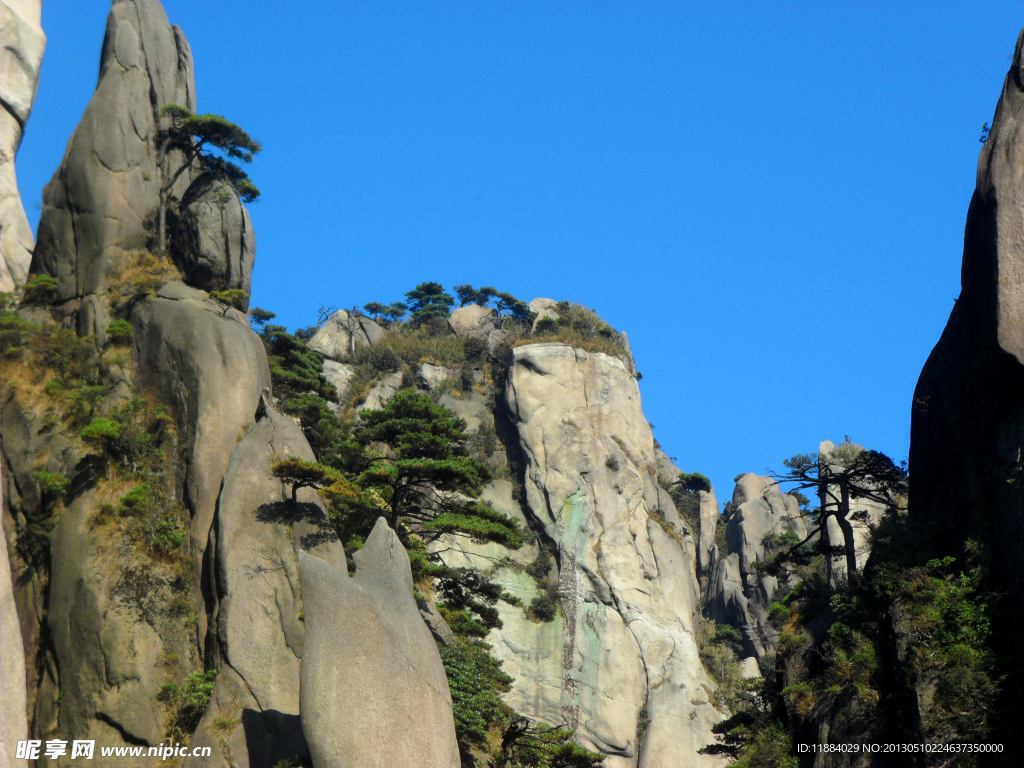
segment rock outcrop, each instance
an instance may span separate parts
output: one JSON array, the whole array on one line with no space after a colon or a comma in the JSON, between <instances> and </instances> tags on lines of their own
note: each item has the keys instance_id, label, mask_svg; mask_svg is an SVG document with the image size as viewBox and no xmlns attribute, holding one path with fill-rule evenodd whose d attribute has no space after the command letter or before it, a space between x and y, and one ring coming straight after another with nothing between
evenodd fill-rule
<instances>
[{"instance_id":1,"label":"rock outcrop","mask_svg":"<svg viewBox=\"0 0 1024 768\"><path fill-rule=\"evenodd\" d=\"M189 284L208 291L238 289L249 295L251 288L251 274L255 257L255 239L250 218L235 189L227 180L207 172L195 180L188 188L181 201L178 223L172 238L170 252Z\"/></svg>"},{"instance_id":2,"label":"rock outcrop","mask_svg":"<svg viewBox=\"0 0 1024 768\"><path fill-rule=\"evenodd\" d=\"M345 310L338 310L320 327L309 342L310 348L334 360L343 360L353 353L358 346L374 346L384 337L385 331L373 319Z\"/></svg>"},{"instance_id":3,"label":"rock outcrop","mask_svg":"<svg viewBox=\"0 0 1024 768\"><path fill-rule=\"evenodd\" d=\"M274 460L291 456L313 461L313 454L297 423L263 403L259 420L233 448L217 502L216 515L206 559L212 564L210 598L211 623L206 655L219 671L211 703L193 738L193 746L212 746L213 759L186 761L186 765L204 766L214 765L270 768L282 760L304 760L307 751L299 720L299 661L304 652L303 604L298 560L300 551L309 552L335 568L346 569L344 551L328 521L322 503L313 491L301 488L294 503L289 489L269 473ZM217 724L232 723L228 729Z\"/></svg>"},{"instance_id":4,"label":"rock outcrop","mask_svg":"<svg viewBox=\"0 0 1024 768\"><path fill-rule=\"evenodd\" d=\"M179 104L195 112L196 105L192 53L181 29L171 26L159 0L114 0L107 22L97 88L69 142L61 165L43 191L43 207L31 272L49 274L57 278L57 299L62 301L104 291L117 268L119 251L146 247L148 225L154 218L165 169L181 159L173 152L166 160L164 170L158 162L158 131L167 122L159 113L165 105ZM186 172L172 191L179 199L192 180Z\"/></svg>"},{"instance_id":5,"label":"rock outcrop","mask_svg":"<svg viewBox=\"0 0 1024 768\"><path fill-rule=\"evenodd\" d=\"M183 470L187 505L192 515L192 542L200 556L206 548L217 500L233 447L246 428L252 427L262 391L270 387L270 372L262 344L252 332L245 317L237 310L227 310L208 298L206 293L173 281L159 289L155 298L138 306L132 314L135 354L143 385L171 406L176 416L180 442L184 449Z\"/></svg>"},{"instance_id":6,"label":"rock outcrop","mask_svg":"<svg viewBox=\"0 0 1024 768\"><path fill-rule=\"evenodd\" d=\"M0 0L0 292L11 292L25 283L31 261L34 240L18 190L15 169L15 159L35 97L46 39L41 28L41 0Z\"/></svg>"},{"instance_id":7,"label":"rock outcrop","mask_svg":"<svg viewBox=\"0 0 1024 768\"><path fill-rule=\"evenodd\" d=\"M766 654L774 652L777 642L776 632L769 624L767 618L772 603L781 588L792 586L785 582L780 585L778 578L759 572L755 565L763 563L774 542L785 541L784 537L799 541L807 536L808 530L797 501L793 496L781 492L777 483L770 478L747 473L737 479L732 501L734 510L726 522L726 551L713 553L710 577L705 596L705 615L717 622L731 625L742 633L745 658L762 659Z\"/></svg>"},{"instance_id":8,"label":"rock outcrop","mask_svg":"<svg viewBox=\"0 0 1024 768\"><path fill-rule=\"evenodd\" d=\"M429 766L433 768L458 768L461 764L455 733L450 692L437 647L417 608L408 556L395 534L380 517L364 547L354 554L356 571L354 575L303 553L299 560L305 609L306 634L301 667L301 720L314 768L391 768L395 766Z\"/></svg>"},{"instance_id":9,"label":"rock outcrop","mask_svg":"<svg viewBox=\"0 0 1024 768\"><path fill-rule=\"evenodd\" d=\"M16 760L11 746L28 737L25 655L14 592L6 537L0 527L0 748L0 768L25 768L25 760ZM0 505L2 505L3 493L2 462L0 462Z\"/></svg>"},{"instance_id":10,"label":"rock outcrop","mask_svg":"<svg viewBox=\"0 0 1024 768\"><path fill-rule=\"evenodd\" d=\"M654 437L642 413L637 382L622 361L601 353L587 353L561 343L525 345L514 349L505 398L525 461L526 505L557 553L561 623L561 655L557 678L549 681L548 697L558 696L558 711L584 745L608 753L607 768L714 764L714 759L698 755L696 750L712 742L711 726L724 716L710 702L715 688L699 661L695 630L699 611L694 542L674 511L659 505ZM649 721L645 733L637 732L642 709ZM666 521L662 522L654 512L661 506Z\"/></svg>"},{"instance_id":11,"label":"rock outcrop","mask_svg":"<svg viewBox=\"0 0 1024 768\"><path fill-rule=\"evenodd\" d=\"M475 304L472 304L455 309L448 318L448 325L456 335L474 338L486 339L496 329L498 320L498 313L492 308Z\"/></svg>"}]
</instances>

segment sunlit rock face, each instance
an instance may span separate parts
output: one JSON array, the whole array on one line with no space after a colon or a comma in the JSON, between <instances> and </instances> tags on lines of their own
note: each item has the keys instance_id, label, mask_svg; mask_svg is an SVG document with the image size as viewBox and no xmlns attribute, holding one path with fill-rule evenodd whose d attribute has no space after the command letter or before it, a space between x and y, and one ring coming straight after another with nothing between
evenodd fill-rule
<instances>
[{"instance_id":1,"label":"sunlit rock face","mask_svg":"<svg viewBox=\"0 0 1024 768\"><path fill-rule=\"evenodd\" d=\"M699 661L695 630L699 611L695 542L657 484L657 458L651 429L643 416L636 379L621 360L601 353L589 353L561 343L544 343L514 348L505 396L525 465L525 504L556 552L561 625L542 638L537 630L516 643L514 628L501 635L506 645L561 644L560 653L539 664L524 653L519 672L535 671L541 678L531 681L537 715L558 713L584 745L608 753L608 768L715 764L696 750L714 741L710 727L724 716L709 702L715 688ZM638 729L643 709L650 725Z\"/></svg>"},{"instance_id":2,"label":"sunlit rock face","mask_svg":"<svg viewBox=\"0 0 1024 768\"><path fill-rule=\"evenodd\" d=\"M1 0L0 5L0 292L10 292L25 284L34 246L34 240L18 190L15 169L15 159L35 97L46 40L40 25L42 0Z\"/></svg>"},{"instance_id":3,"label":"sunlit rock face","mask_svg":"<svg viewBox=\"0 0 1024 768\"><path fill-rule=\"evenodd\" d=\"M104 291L120 265L119 255L123 250L145 247L156 213L164 171L180 161L178 154L172 152L159 168L159 130L168 123L160 113L163 107L174 103L196 111L193 63L190 47L180 28L171 26L159 0L114 0L108 19L101 53L98 86L67 146L61 165L43 191L43 207L31 272L53 275L57 280L57 300L66 300ZM173 196L180 198L191 181L191 173L185 172L174 187Z\"/></svg>"}]
</instances>

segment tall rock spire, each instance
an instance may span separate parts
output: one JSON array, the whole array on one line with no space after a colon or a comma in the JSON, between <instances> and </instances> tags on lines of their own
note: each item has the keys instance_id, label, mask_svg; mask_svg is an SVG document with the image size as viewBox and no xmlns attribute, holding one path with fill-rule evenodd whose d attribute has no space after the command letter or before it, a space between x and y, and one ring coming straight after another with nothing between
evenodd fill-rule
<instances>
[{"instance_id":1,"label":"tall rock spire","mask_svg":"<svg viewBox=\"0 0 1024 768\"><path fill-rule=\"evenodd\" d=\"M158 134L162 119L159 112L168 104L179 104L195 111L196 105L192 53L180 28L171 26L159 0L113 0L101 53L98 86L68 145L59 169L43 191L43 209L31 271L50 274L58 279L57 300L67 300L103 290L117 265L117 255L121 250L143 247L146 240L146 224L157 208L161 175L158 168ZM191 180L184 174L175 192L179 197Z\"/></svg>"},{"instance_id":2,"label":"tall rock spire","mask_svg":"<svg viewBox=\"0 0 1024 768\"><path fill-rule=\"evenodd\" d=\"M33 237L18 190L14 162L35 97L46 39L41 28L41 0L0 0L0 292L10 292L25 282L32 256L34 244Z\"/></svg>"},{"instance_id":3,"label":"tall rock spire","mask_svg":"<svg viewBox=\"0 0 1024 768\"><path fill-rule=\"evenodd\" d=\"M926 362L914 394L910 457L910 514L924 536L931 536L940 554L962 555L967 538L983 543L984 565L995 589L1006 594L1007 605L1018 605L1024 594L1024 57L1024 32L1020 34L988 136L979 158L976 189L971 200L966 223L960 294L940 339ZM1015 691L1024 678L1021 662L1024 640L1018 626L1000 626L995 635L1008 644L1000 650L1016 661L1015 679L1007 679L1004 690Z\"/></svg>"}]
</instances>

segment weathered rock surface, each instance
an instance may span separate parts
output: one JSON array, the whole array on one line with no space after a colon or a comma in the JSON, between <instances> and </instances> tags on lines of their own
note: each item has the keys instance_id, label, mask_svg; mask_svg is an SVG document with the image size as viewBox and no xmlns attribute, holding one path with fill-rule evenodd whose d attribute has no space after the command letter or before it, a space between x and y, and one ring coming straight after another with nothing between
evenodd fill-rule
<instances>
[{"instance_id":1,"label":"weathered rock surface","mask_svg":"<svg viewBox=\"0 0 1024 768\"><path fill-rule=\"evenodd\" d=\"M403 378L402 373L395 373L387 374L382 380L372 385L363 403L359 405L359 409L377 410L381 408L392 395L398 391L401 386Z\"/></svg>"},{"instance_id":2,"label":"weathered rock surface","mask_svg":"<svg viewBox=\"0 0 1024 768\"><path fill-rule=\"evenodd\" d=\"M305 610L306 636L301 668L301 701L302 723L314 768L391 768L395 766L421 766L432 768L458 768L461 764L455 736L451 697L436 644L417 610L408 556L395 534L380 517L364 547L355 553L356 571L350 578L342 563L339 569L306 554L299 555Z\"/></svg>"},{"instance_id":3,"label":"weathered rock surface","mask_svg":"<svg viewBox=\"0 0 1024 768\"><path fill-rule=\"evenodd\" d=\"M131 317L134 330L134 352L143 386L171 405L177 420L179 440L186 452L183 461L187 505L192 515L192 541L200 557L206 547L217 499L232 450L245 429L252 427L262 391L270 386L270 373L264 349L240 311L226 310L201 291L173 281L160 289L154 299L137 306Z\"/></svg>"},{"instance_id":4,"label":"weathered rock surface","mask_svg":"<svg viewBox=\"0 0 1024 768\"><path fill-rule=\"evenodd\" d=\"M425 363L420 366L416 376L416 382L417 386L428 391L433 391L442 382L449 379L459 380L460 372L456 369L429 363Z\"/></svg>"},{"instance_id":5,"label":"weathered rock surface","mask_svg":"<svg viewBox=\"0 0 1024 768\"><path fill-rule=\"evenodd\" d=\"M328 358L324 360L321 373L335 388L340 402L344 402L348 394L349 386L355 373L355 367L349 364L341 363ZM330 407L337 412L339 406L329 403Z\"/></svg>"},{"instance_id":6,"label":"weathered rock surface","mask_svg":"<svg viewBox=\"0 0 1024 768\"><path fill-rule=\"evenodd\" d=\"M176 230L171 241L171 254L189 284L208 291L232 289L240 289L249 295L251 288L251 274L255 257L255 238L249 215L232 185L225 179L207 172L195 180L188 188L181 200L181 211Z\"/></svg>"},{"instance_id":7,"label":"weathered rock surface","mask_svg":"<svg viewBox=\"0 0 1024 768\"><path fill-rule=\"evenodd\" d=\"M365 346L373 346L383 339L385 332L375 321L362 315L355 315L346 310L338 310L322 325L309 342L310 348L336 360L343 360L353 353L356 347Z\"/></svg>"},{"instance_id":8,"label":"weathered rock surface","mask_svg":"<svg viewBox=\"0 0 1024 768\"><path fill-rule=\"evenodd\" d=\"M9 292L25 283L31 261L35 241L18 190L15 169L15 159L35 97L46 39L41 28L41 0L0 0L0 292Z\"/></svg>"},{"instance_id":9,"label":"weathered rock surface","mask_svg":"<svg viewBox=\"0 0 1024 768\"><path fill-rule=\"evenodd\" d=\"M196 107L192 54L181 29L171 26L159 0L114 0L107 22L96 91L70 141L59 169L43 191L43 207L31 272L52 274L58 280L57 300L63 300L105 290L120 250L145 247L147 236L145 225L155 215L162 176L158 163L158 132L165 121L159 111L168 104L180 104L194 111ZM190 182L190 174L185 172L173 191L180 198ZM174 153L165 161L173 166L181 157Z\"/></svg>"},{"instance_id":10,"label":"weathered rock surface","mask_svg":"<svg viewBox=\"0 0 1024 768\"><path fill-rule=\"evenodd\" d=\"M719 623L727 623L739 630L743 638L745 656L753 656L759 659L774 651L777 642L776 633L767 621L767 614L780 587L779 579L757 571L756 564L764 561L772 541L788 535L801 540L807 536L808 530L797 501L793 496L781 492L777 483L770 478L748 473L738 478L732 499L735 510L726 523L726 552L715 552L705 599L705 615ZM788 587L788 581L781 586Z\"/></svg>"},{"instance_id":11,"label":"weathered rock surface","mask_svg":"<svg viewBox=\"0 0 1024 768\"><path fill-rule=\"evenodd\" d=\"M219 495L207 559L213 563L212 620L207 655L215 659L219 672L212 700L192 741L194 746L212 746L213 758L185 762L194 766L227 765L254 768L270 768L281 760L301 759L307 754L299 720L299 661L304 651L303 603L298 561L300 549L308 552L337 568L345 569L344 551L315 492L302 488L293 504L290 489L269 474L273 461L292 455L309 461L315 458L297 423L264 404L262 417L233 448ZM215 725L219 718L236 724L227 729Z\"/></svg>"},{"instance_id":12,"label":"weathered rock surface","mask_svg":"<svg viewBox=\"0 0 1024 768\"><path fill-rule=\"evenodd\" d=\"M608 753L607 768L712 765L716 760L696 754L698 749L712 742L711 726L724 716L709 701L715 688L699 661L695 629L699 609L694 543L667 522L664 528L653 513L659 502L654 438L642 413L637 382L619 359L598 353L586 353L563 344L537 344L515 347L505 395L525 461L527 506L558 553L562 631L560 712L582 743ZM637 743L638 717L645 704L649 723L641 752Z\"/></svg>"},{"instance_id":13,"label":"weathered rock surface","mask_svg":"<svg viewBox=\"0 0 1024 768\"><path fill-rule=\"evenodd\" d=\"M465 337L487 339L490 333L496 329L499 314L492 308L475 304L471 304L453 310L448 319L449 326L456 335Z\"/></svg>"},{"instance_id":14,"label":"weathered rock surface","mask_svg":"<svg viewBox=\"0 0 1024 768\"><path fill-rule=\"evenodd\" d=\"M0 528L0 745L3 749L0 755L0 768L25 768L25 760L17 760L10 747L19 741L27 738L28 730L25 655L12 580L11 566L8 554L8 545L2 528ZM0 509L2 509L3 491L2 462L0 462Z\"/></svg>"}]
</instances>

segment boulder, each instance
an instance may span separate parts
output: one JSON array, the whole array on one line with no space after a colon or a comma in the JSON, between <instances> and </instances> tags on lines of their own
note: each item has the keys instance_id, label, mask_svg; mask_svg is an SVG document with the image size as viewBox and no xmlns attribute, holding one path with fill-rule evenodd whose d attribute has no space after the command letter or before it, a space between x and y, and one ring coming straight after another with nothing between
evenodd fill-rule
<instances>
[{"instance_id":1,"label":"boulder","mask_svg":"<svg viewBox=\"0 0 1024 768\"><path fill-rule=\"evenodd\" d=\"M461 763L455 736L452 704L444 669L435 642L417 610L408 556L395 534L380 517L364 547L355 553L356 571L350 578L342 563L340 569L303 552L299 561L305 610L305 639L301 668L301 720L314 768L391 768L395 766L428 766L432 768L458 768Z\"/></svg>"},{"instance_id":2,"label":"boulder","mask_svg":"<svg viewBox=\"0 0 1024 768\"><path fill-rule=\"evenodd\" d=\"M558 303L552 299L544 298L535 298L529 302L528 307L531 312L539 313L543 311L556 312Z\"/></svg>"},{"instance_id":3,"label":"boulder","mask_svg":"<svg viewBox=\"0 0 1024 768\"><path fill-rule=\"evenodd\" d=\"M0 528L0 745L4 746L0 756L0 768L25 768L26 760L16 760L10 746L28 737L25 655L14 591L6 537ZM3 501L3 481L0 473L0 509Z\"/></svg>"},{"instance_id":4,"label":"boulder","mask_svg":"<svg viewBox=\"0 0 1024 768\"><path fill-rule=\"evenodd\" d=\"M335 360L346 360L354 351L357 346L373 346L380 342L386 334L385 330L370 318L344 310L338 310L318 329L309 343L310 348Z\"/></svg>"},{"instance_id":5,"label":"boulder","mask_svg":"<svg viewBox=\"0 0 1024 768\"><path fill-rule=\"evenodd\" d=\"M207 291L238 289L250 294L251 274L255 257L255 239L249 215L232 185L223 177L207 172L198 178L188 187L181 201L181 212L170 245L170 254L183 273L186 283Z\"/></svg>"},{"instance_id":6,"label":"boulder","mask_svg":"<svg viewBox=\"0 0 1024 768\"><path fill-rule=\"evenodd\" d=\"M345 569L345 555L318 496L311 489L299 489L296 502L291 502L291 489L269 473L275 460L293 455L309 461L315 458L299 426L292 420L262 402L260 419L232 449L219 496L207 560L213 563L212 603L208 655L218 660L219 672L211 702L192 740L192 746L212 746L213 758L187 760L185 766L240 766L269 768L284 760L304 761L308 757L299 719L299 661L304 652L303 598L298 561L300 551L308 552L338 568ZM236 724L226 731L215 724L226 720Z\"/></svg>"},{"instance_id":7,"label":"boulder","mask_svg":"<svg viewBox=\"0 0 1024 768\"><path fill-rule=\"evenodd\" d=\"M0 292L11 292L25 283L32 257L34 238L18 191L15 169L15 159L35 97L46 39L41 28L41 0L0 0Z\"/></svg>"},{"instance_id":8,"label":"boulder","mask_svg":"<svg viewBox=\"0 0 1024 768\"><path fill-rule=\"evenodd\" d=\"M165 105L177 104L196 110L193 64L190 48L181 30L171 26L159 0L113 0L104 37L97 88L67 146L61 165L43 191L43 207L31 269L32 273L47 273L57 278L57 299L61 301L105 290L121 250L145 247L147 240L146 224L154 220L163 172L158 166L158 132L168 121L159 113ZM184 173L171 193L179 199L191 182L190 172ZM173 152L165 161L165 169L181 165L181 155Z\"/></svg>"},{"instance_id":9,"label":"boulder","mask_svg":"<svg viewBox=\"0 0 1024 768\"><path fill-rule=\"evenodd\" d=\"M344 402L348 394L348 389L355 372L355 367L352 365L338 362L328 358L324 360L321 373L335 388L338 394L339 402ZM339 406L329 403L333 410L337 410Z\"/></svg>"},{"instance_id":10,"label":"boulder","mask_svg":"<svg viewBox=\"0 0 1024 768\"><path fill-rule=\"evenodd\" d=\"M559 680L547 679L547 686L559 688L559 711L582 745L607 753L606 768L717 765L716 758L697 754L700 748L713 742L712 726L725 716L708 701L715 686L700 662L696 639L699 602L693 538L683 534L673 509L662 521L655 512L660 505L653 434L642 412L637 381L620 359L599 353L588 353L565 344L543 343L514 347L504 397L524 460L526 505L545 537L557 547L562 649ZM637 741L637 724L644 708L650 722L641 748ZM538 716L527 707L523 714Z\"/></svg>"},{"instance_id":11,"label":"boulder","mask_svg":"<svg viewBox=\"0 0 1024 768\"><path fill-rule=\"evenodd\" d=\"M492 308L475 304L472 304L455 309L448 318L448 324L450 328L457 336L473 338L487 339L490 333L497 327L498 313Z\"/></svg>"},{"instance_id":12,"label":"boulder","mask_svg":"<svg viewBox=\"0 0 1024 768\"><path fill-rule=\"evenodd\" d=\"M183 471L186 503L192 515L191 538L200 564L208 540L217 500L232 450L245 430L253 426L262 391L270 387L270 373L264 348L243 314L210 300L205 293L174 280L161 288L154 299L136 306L131 316L134 333L134 352L143 386L169 405L175 417L180 443L185 451Z\"/></svg>"},{"instance_id":13,"label":"boulder","mask_svg":"<svg viewBox=\"0 0 1024 768\"><path fill-rule=\"evenodd\" d=\"M416 383L419 388L432 391L444 381L451 379L460 380L460 371L456 369L429 363L421 364L416 376Z\"/></svg>"},{"instance_id":14,"label":"boulder","mask_svg":"<svg viewBox=\"0 0 1024 768\"><path fill-rule=\"evenodd\" d=\"M363 403L359 405L359 409L377 410L381 409L388 399L401 388L403 380L403 374L397 372L388 374L380 381L372 385Z\"/></svg>"}]
</instances>

